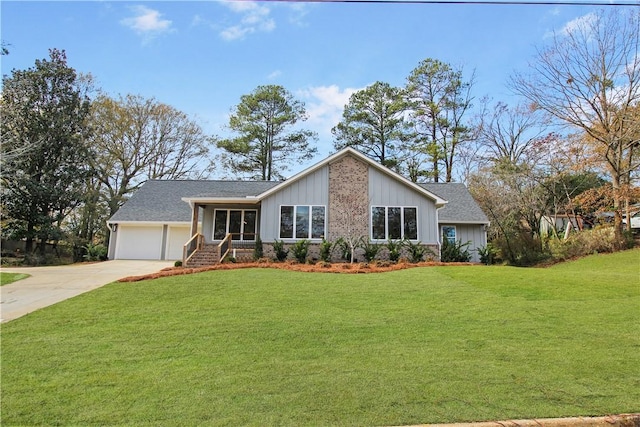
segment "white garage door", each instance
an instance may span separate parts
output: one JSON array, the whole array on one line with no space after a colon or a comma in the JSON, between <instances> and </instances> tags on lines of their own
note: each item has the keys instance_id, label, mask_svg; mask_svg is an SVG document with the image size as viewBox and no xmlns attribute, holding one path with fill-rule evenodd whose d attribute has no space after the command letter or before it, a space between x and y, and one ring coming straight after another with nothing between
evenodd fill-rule
<instances>
[{"instance_id":1,"label":"white garage door","mask_svg":"<svg viewBox=\"0 0 640 427\"><path fill-rule=\"evenodd\" d=\"M173 261L177 260L181 260L183 255L183 245L189 240L190 236L190 226L183 227L179 226L169 226L168 230L167 243L166 259Z\"/></svg>"},{"instance_id":2,"label":"white garage door","mask_svg":"<svg viewBox=\"0 0 640 427\"><path fill-rule=\"evenodd\" d=\"M115 256L116 259L142 259L159 260L161 257L162 241L162 225L156 226L131 226L121 225L118 229L117 246Z\"/></svg>"}]
</instances>

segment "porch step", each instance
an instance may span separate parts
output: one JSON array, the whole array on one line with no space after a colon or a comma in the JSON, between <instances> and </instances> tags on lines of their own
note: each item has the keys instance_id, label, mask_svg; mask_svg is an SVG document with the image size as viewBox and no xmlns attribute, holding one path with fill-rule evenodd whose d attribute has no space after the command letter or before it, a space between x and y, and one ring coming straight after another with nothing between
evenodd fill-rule
<instances>
[{"instance_id":1,"label":"porch step","mask_svg":"<svg viewBox=\"0 0 640 427\"><path fill-rule=\"evenodd\" d=\"M192 257L188 261L186 267L202 267L215 264L219 262L216 247L215 245L205 245L203 248L195 252Z\"/></svg>"}]
</instances>

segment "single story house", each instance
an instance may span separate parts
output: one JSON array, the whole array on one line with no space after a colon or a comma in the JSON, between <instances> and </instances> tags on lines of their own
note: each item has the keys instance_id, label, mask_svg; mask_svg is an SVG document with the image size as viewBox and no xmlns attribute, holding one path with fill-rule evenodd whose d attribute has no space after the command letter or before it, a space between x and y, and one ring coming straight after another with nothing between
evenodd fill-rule
<instances>
[{"instance_id":1,"label":"single story house","mask_svg":"<svg viewBox=\"0 0 640 427\"><path fill-rule=\"evenodd\" d=\"M442 238L470 243L469 248L473 261L479 261L477 249L486 245L486 227L490 222L462 183L430 183L416 184L351 148L345 148L283 182L198 180L149 180L108 221L110 231L109 259L137 259L182 260L187 265L199 265L218 262L227 250L253 247L258 235L263 243L265 257L273 254L272 244L278 240L290 245L302 239L310 241L310 256L316 254L322 239L334 241L342 237L362 237L372 242L385 243L391 240L405 239L427 246L438 258Z\"/></svg>"}]
</instances>

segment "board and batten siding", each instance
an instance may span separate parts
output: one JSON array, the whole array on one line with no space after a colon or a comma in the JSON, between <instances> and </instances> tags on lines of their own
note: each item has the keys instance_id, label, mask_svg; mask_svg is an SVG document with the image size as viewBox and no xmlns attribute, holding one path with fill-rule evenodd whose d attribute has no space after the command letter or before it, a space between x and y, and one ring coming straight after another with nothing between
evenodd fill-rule
<instances>
[{"instance_id":1,"label":"board and batten siding","mask_svg":"<svg viewBox=\"0 0 640 427\"><path fill-rule=\"evenodd\" d=\"M449 223L440 223L440 229L444 226L455 226L456 230L456 239L464 243L471 242L467 248L471 256L471 262L480 262L480 258L477 249L481 247L485 247L487 243L486 238L485 226L481 224L471 224Z\"/></svg>"},{"instance_id":2,"label":"board and batten siding","mask_svg":"<svg viewBox=\"0 0 640 427\"><path fill-rule=\"evenodd\" d=\"M369 167L369 194L370 206L414 207L417 207L418 217L418 240L425 244L432 244L436 245L439 241L438 236L439 232L436 223L437 214L435 202L420 194L415 190L381 172L374 168Z\"/></svg>"},{"instance_id":3,"label":"board and batten siding","mask_svg":"<svg viewBox=\"0 0 640 427\"><path fill-rule=\"evenodd\" d=\"M328 206L328 191L329 181L328 166L325 166L283 188L279 191L266 198L262 202L260 220L260 231L261 239L266 242L272 242L279 238L280 205L309 205Z\"/></svg>"}]
</instances>

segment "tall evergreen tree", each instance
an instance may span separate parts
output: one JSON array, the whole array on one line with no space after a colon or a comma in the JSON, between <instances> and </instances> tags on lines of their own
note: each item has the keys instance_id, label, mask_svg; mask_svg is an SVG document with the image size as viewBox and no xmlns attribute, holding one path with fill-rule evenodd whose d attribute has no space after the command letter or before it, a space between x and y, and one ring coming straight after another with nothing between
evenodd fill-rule
<instances>
[{"instance_id":1,"label":"tall evergreen tree","mask_svg":"<svg viewBox=\"0 0 640 427\"><path fill-rule=\"evenodd\" d=\"M229 121L229 129L240 135L234 138L219 140L216 145L224 151L221 157L222 165L236 176L269 181L284 178L283 172L287 170L290 163L312 159L318 150L309 143L317 139L316 133L308 130L289 130L297 123L307 119L304 103L294 99L292 95L282 87L277 85L258 86L251 94L241 96L241 102L235 107Z\"/></svg>"},{"instance_id":2,"label":"tall evergreen tree","mask_svg":"<svg viewBox=\"0 0 640 427\"><path fill-rule=\"evenodd\" d=\"M409 126L405 119L407 105L402 89L393 87L387 83L375 82L374 84L353 94L344 109L342 121L331 130L335 138L334 147L338 150L348 146L355 148L387 167L398 170L400 169L405 157L404 149L407 142L411 137Z\"/></svg>"},{"instance_id":3,"label":"tall evergreen tree","mask_svg":"<svg viewBox=\"0 0 640 427\"><path fill-rule=\"evenodd\" d=\"M84 181L91 173L88 163L89 150L86 144L87 128L85 120L89 111L89 100L80 88L75 70L67 65L67 59L64 51L51 49L49 60L36 60L34 67L26 70L13 70L10 76L3 77L2 96L0 102L2 121L0 125L2 140L2 222L3 234L26 239L26 252L33 252L35 240L39 242L43 254L45 241L60 239L62 222L72 209L80 203L84 196Z\"/></svg>"}]
</instances>

